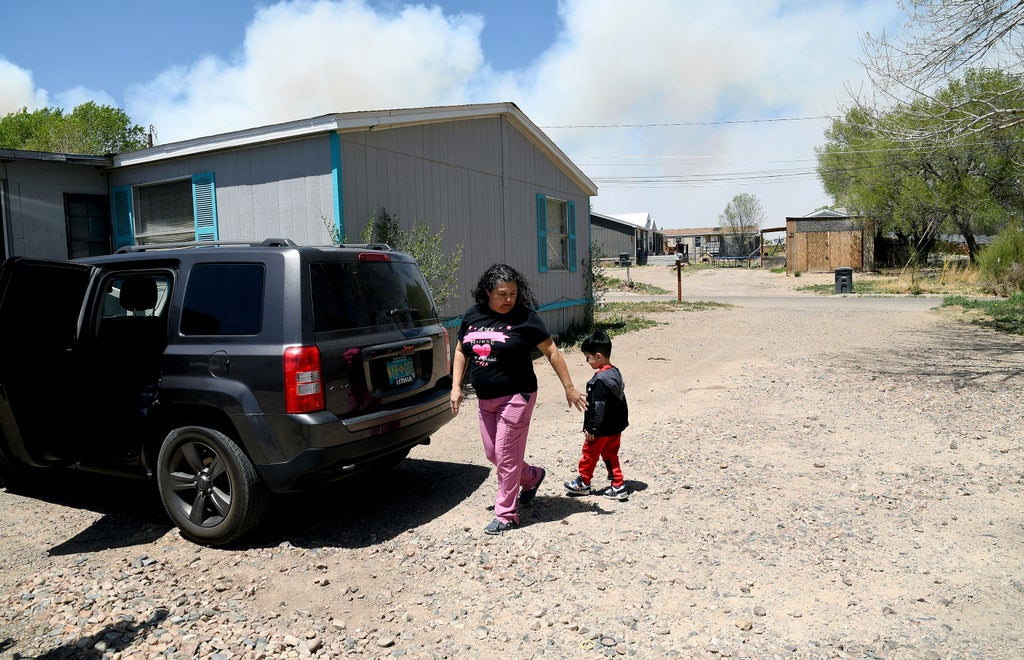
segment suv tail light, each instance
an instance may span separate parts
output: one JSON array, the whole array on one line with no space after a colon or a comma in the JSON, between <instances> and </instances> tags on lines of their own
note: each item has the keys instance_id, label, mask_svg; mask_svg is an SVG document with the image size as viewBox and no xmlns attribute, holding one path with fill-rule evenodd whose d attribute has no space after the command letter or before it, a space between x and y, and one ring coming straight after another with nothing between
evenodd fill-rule
<instances>
[{"instance_id":1,"label":"suv tail light","mask_svg":"<svg viewBox=\"0 0 1024 660\"><path fill-rule=\"evenodd\" d=\"M284 354L285 401L287 413L305 413L323 410L325 403L321 373L321 362L319 349L315 346L286 347Z\"/></svg>"}]
</instances>

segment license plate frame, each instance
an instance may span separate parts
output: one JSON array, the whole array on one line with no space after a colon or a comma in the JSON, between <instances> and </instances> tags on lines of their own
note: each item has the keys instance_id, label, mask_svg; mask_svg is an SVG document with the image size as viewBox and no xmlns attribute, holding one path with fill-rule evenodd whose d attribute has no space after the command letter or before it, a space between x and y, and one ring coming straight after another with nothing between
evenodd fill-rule
<instances>
[{"instance_id":1,"label":"license plate frame","mask_svg":"<svg viewBox=\"0 0 1024 660\"><path fill-rule=\"evenodd\" d=\"M391 387L395 387L407 384L413 382L416 378L415 362L411 356L401 356L388 359L385 366L389 384Z\"/></svg>"}]
</instances>

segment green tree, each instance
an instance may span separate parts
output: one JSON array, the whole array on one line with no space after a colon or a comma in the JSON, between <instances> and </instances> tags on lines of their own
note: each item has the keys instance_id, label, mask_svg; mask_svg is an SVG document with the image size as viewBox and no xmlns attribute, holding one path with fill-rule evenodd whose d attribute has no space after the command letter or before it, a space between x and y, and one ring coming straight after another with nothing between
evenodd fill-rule
<instances>
[{"instance_id":1,"label":"green tree","mask_svg":"<svg viewBox=\"0 0 1024 660\"><path fill-rule=\"evenodd\" d=\"M1022 204L1019 164L1024 154L1022 128L991 129L984 138L973 134L927 142L894 139L892 127L901 127L907 134L926 132L938 122L955 122L958 118L949 112L939 120L934 115L940 107L956 107L966 116L980 111L978 98L994 98L1018 84L1012 75L986 70L968 72L962 80L953 81L937 93L876 117L862 107L851 109L843 119L835 120L826 132L826 145L818 150L819 174L827 191L840 203L875 220L878 232L893 233L908 250L908 259L924 261L940 233L963 234L972 262L978 255L976 235L995 233L1012 217L1019 215Z\"/></svg>"},{"instance_id":2,"label":"green tree","mask_svg":"<svg viewBox=\"0 0 1024 660\"><path fill-rule=\"evenodd\" d=\"M408 253L416 259L431 290L438 307L444 307L448 302L457 298L458 274L464 245L460 243L448 254L443 249L443 225L436 231L425 222L415 221L407 232L403 229L396 214L392 216L384 207L373 214L361 233L361 238L364 243L385 243L395 249Z\"/></svg>"},{"instance_id":3,"label":"green tree","mask_svg":"<svg viewBox=\"0 0 1024 660\"><path fill-rule=\"evenodd\" d=\"M109 106L102 106L90 101L77 106L69 115L59 108L43 108L30 113L26 108L0 118L0 148L96 155L104 155L137 150L148 146L147 134L143 127L132 123L131 119L123 110Z\"/></svg>"},{"instance_id":4,"label":"green tree","mask_svg":"<svg viewBox=\"0 0 1024 660\"><path fill-rule=\"evenodd\" d=\"M719 217L722 227L726 229L728 238L731 239L736 256L747 256L756 246L756 238L757 232L764 219L764 212L763 207L758 197L749 193L740 193L733 197Z\"/></svg>"}]
</instances>

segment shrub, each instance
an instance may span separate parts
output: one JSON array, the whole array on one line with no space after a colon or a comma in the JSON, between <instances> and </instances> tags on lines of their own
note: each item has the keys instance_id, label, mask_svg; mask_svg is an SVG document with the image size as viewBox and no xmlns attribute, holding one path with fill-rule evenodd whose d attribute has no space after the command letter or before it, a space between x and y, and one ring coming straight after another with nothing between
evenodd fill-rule
<instances>
[{"instance_id":1,"label":"shrub","mask_svg":"<svg viewBox=\"0 0 1024 660\"><path fill-rule=\"evenodd\" d=\"M384 207L379 212L375 211L359 236L363 243L379 242L387 244L394 249L409 253L416 259L433 295L436 305L440 308L457 297L457 275L461 263L463 244L459 242L451 252L445 253L442 247L444 224L435 230L425 222L415 220L409 232L402 229L397 216L389 214ZM323 223L335 245L346 243L346 237L339 232L331 219L322 216Z\"/></svg>"},{"instance_id":2,"label":"shrub","mask_svg":"<svg viewBox=\"0 0 1024 660\"><path fill-rule=\"evenodd\" d=\"M997 295L1009 295L1017 291L1024 290L1024 233L1018 226L1011 226L1000 233L989 246L979 254L979 267L988 288Z\"/></svg>"}]
</instances>

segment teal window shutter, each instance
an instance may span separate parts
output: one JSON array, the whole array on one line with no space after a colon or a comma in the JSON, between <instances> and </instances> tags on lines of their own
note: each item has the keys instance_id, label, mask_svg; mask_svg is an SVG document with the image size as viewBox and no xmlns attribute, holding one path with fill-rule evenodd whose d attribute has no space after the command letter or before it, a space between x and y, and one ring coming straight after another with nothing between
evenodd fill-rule
<instances>
[{"instance_id":1,"label":"teal window shutter","mask_svg":"<svg viewBox=\"0 0 1024 660\"><path fill-rule=\"evenodd\" d=\"M114 251L122 247L133 245L134 241L132 195L132 190L130 186L112 188L111 197L111 210L113 225Z\"/></svg>"},{"instance_id":2,"label":"teal window shutter","mask_svg":"<svg viewBox=\"0 0 1024 660\"><path fill-rule=\"evenodd\" d=\"M575 206L574 202L570 201L567 204L568 256L568 268L570 272L577 272L576 253L576 233Z\"/></svg>"},{"instance_id":3,"label":"teal window shutter","mask_svg":"<svg viewBox=\"0 0 1024 660\"><path fill-rule=\"evenodd\" d=\"M538 251L538 271L542 273L548 272L547 251L547 232L546 209L546 197L542 194L538 194L536 198L537 208L537 229Z\"/></svg>"},{"instance_id":4,"label":"teal window shutter","mask_svg":"<svg viewBox=\"0 0 1024 660\"><path fill-rule=\"evenodd\" d=\"M332 186L334 217L334 230L339 243L346 242L343 199L341 148L341 142L339 133L330 133L330 149L332 168Z\"/></svg>"},{"instance_id":5,"label":"teal window shutter","mask_svg":"<svg viewBox=\"0 0 1024 660\"><path fill-rule=\"evenodd\" d=\"M214 176L213 172L198 173L192 177L193 201L195 224L195 241L217 241L219 237L217 217Z\"/></svg>"}]
</instances>

